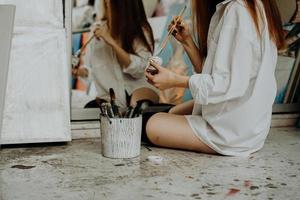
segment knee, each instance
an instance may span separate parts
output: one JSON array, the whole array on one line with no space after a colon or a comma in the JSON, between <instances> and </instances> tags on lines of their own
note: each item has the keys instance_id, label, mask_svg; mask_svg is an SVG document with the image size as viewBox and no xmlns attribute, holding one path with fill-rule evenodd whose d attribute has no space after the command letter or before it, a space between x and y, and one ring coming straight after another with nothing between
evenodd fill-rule
<instances>
[{"instance_id":1,"label":"knee","mask_svg":"<svg viewBox=\"0 0 300 200\"><path fill-rule=\"evenodd\" d=\"M160 124L160 122L162 118L163 113L157 113L151 117L147 123L146 128L146 132L147 136L151 143L158 145L159 143L160 135L160 131L162 130L159 130Z\"/></svg>"}]
</instances>

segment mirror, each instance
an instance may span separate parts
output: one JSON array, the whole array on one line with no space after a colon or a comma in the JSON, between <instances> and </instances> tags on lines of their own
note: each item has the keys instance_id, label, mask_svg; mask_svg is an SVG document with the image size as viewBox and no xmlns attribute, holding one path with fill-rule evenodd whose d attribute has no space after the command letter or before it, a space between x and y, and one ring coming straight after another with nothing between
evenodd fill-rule
<instances>
[{"instance_id":1,"label":"mirror","mask_svg":"<svg viewBox=\"0 0 300 200\"><path fill-rule=\"evenodd\" d=\"M78 120L97 119L99 114L99 110L92 108L84 108L87 107L95 107L95 97L102 97L105 92L106 98L109 98L109 87L114 88L117 98L123 106L127 103L126 100L125 89L129 87L124 82L124 75L128 78L119 62L120 60L115 57L115 50L108 56L104 56L104 52L95 54L95 51L88 51L93 47L93 43L99 43L98 39L92 39L91 42L83 52L78 60L74 59L74 63L79 62L81 66L89 66L89 68L94 68L94 79L85 78L73 76L72 85L72 120ZM171 20L173 16L178 15L183 6L190 1L184 0L141 0L144 8L137 9L133 13L132 8L126 8L131 9L131 16L137 16L142 13L146 13L147 20L151 27L154 39L154 48L157 50L160 45L161 41L167 34L167 25ZM73 0L73 39L72 48L74 54L85 44L89 41L91 35L90 33L91 25L102 19L104 15L105 5L115 0ZM274 108L274 112L283 112L289 110L283 105L289 105L286 103L293 103L294 96L295 86L296 78L290 81L290 74L297 74L293 63L297 60L295 65L298 66L300 54L296 51L289 55L279 59L276 75L278 87L278 96ZM193 74L192 65L180 45L171 38L169 43L160 56L164 66L179 74L188 75ZM156 99L155 95L159 95L159 102L169 104L175 105L187 100L191 99L191 94L187 89L174 88L161 92L157 91L150 97ZM288 22L295 12L296 0L289 0L289 6L277 0L278 5L283 18L284 23ZM139 88L145 84L136 80L136 77L132 77L130 82L132 86L127 93L131 96L135 88ZM128 26L119 31L123 34L128 32L132 26L127 22L122 23L126 17L121 18L117 20L117 24L126 24ZM284 95L280 94L281 88L285 87L288 82L288 92ZM151 92L141 92L138 98L151 98L143 94L151 94ZM184 14L185 19L188 24L190 17L190 10ZM103 68L96 70L95 67L97 63L105 63ZM106 83L102 88L101 84L97 84L97 78L99 83L105 79ZM148 63L140 61L140 67L145 67ZM97 61L89 59L91 52ZM290 69L286 70L287 61ZM121 15L122 11L120 9L117 13ZM84 74L87 75L92 71L90 70ZM280 69L281 62L284 69ZM143 57L148 59L149 55ZM125 5L125 0L121 2ZM287 29L292 28L287 25ZM116 7L112 10L117 11ZM292 73L291 69L294 69Z\"/></svg>"},{"instance_id":2,"label":"mirror","mask_svg":"<svg viewBox=\"0 0 300 200\"><path fill-rule=\"evenodd\" d=\"M74 0L72 12L72 32L73 36L72 41L73 64L72 77L72 120L78 120L97 119L99 114L96 98L110 101L110 93L109 88L113 88L116 97L116 101L121 110L130 105L134 105L138 100L147 99L154 103L158 103L175 104L180 103L189 96L184 89L174 89L163 93L157 90L148 83L144 75L144 71L148 63L148 61L160 44L161 40L166 34L167 24L171 21L172 17L178 14L187 1L183 0L146 0L124 1L120 2L112 0ZM177 73L188 73L186 61L187 60L183 53L183 49L175 41L171 41L162 55L164 65L168 62ZM99 36L94 37L91 30L97 28L96 34ZM136 21L140 18L142 22ZM110 36L104 35L106 32Z\"/></svg>"}]
</instances>

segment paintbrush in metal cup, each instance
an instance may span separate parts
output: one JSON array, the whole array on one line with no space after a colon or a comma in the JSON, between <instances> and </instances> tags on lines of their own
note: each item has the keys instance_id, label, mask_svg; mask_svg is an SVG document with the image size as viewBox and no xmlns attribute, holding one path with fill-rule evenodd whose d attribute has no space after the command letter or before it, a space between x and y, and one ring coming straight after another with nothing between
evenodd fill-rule
<instances>
[{"instance_id":1,"label":"paintbrush in metal cup","mask_svg":"<svg viewBox=\"0 0 300 200\"><path fill-rule=\"evenodd\" d=\"M104 115L103 108L102 110L102 105L103 103L107 103L107 101L103 99L96 97L95 102L96 100L96 103L98 106L102 114Z\"/></svg>"},{"instance_id":2,"label":"paintbrush in metal cup","mask_svg":"<svg viewBox=\"0 0 300 200\"><path fill-rule=\"evenodd\" d=\"M170 29L167 34L163 41L162 42L160 46L160 50L158 51L156 55L160 55L165 48L172 34L176 27L177 23L180 18L182 18L182 17L185 12L187 8L187 7L186 3L183 8L176 19L175 18L174 24Z\"/></svg>"},{"instance_id":3,"label":"paintbrush in metal cup","mask_svg":"<svg viewBox=\"0 0 300 200\"><path fill-rule=\"evenodd\" d=\"M103 113L104 113L103 116L106 117L110 124L112 124L112 122L109 116L108 112L108 108L106 104L108 103L103 103L101 107L102 107Z\"/></svg>"},{"instance_id":4,"label":"paintbrush in metal cup","mask_svg":"<svg viewBox=\"0 0 300 200\"><path fill-rule=\"evenodd\" d=\"M138 117L143 114L144 110L146 109L153 104L153 102L149 100L148 100L144 99L146 100L141 100L137 101L137 105L134 110L132 118Z\"/></svg>"},{"instance_id":5,"label":"paintbrush in metal cup","mask_svg":"<svg viewBox=\"0 0 300 200\"><path fill-rule=\"evenodd\" d=\"M143 114L145 110L149 107L153 105L153 102L150 100L141 100L142 102L140 109L140 114Z\"/></svg>"},{"instance_id":6,"label":"paintbrush in metal cup","mask_svg":"<svg viewBox=\"0 0 300 200\"><path fill-rule=\"evenodd\" d=\"M115 118L115 116L114 112L110 103L105 104L107 105L107 111L110 118Z\"/></svg>"},{"instance_id":7,"label":"paintbrush in metal cup","mask_svg":"<svg viewBox=\"0 0 300 200\"><path fill-rule=\"evenodd\" d=\"M130 107L129 110L128 118L133 118L135 107Z\"/></svg>"},{"instance_id":8,"label":"paintbrush in metal cup","mask_svg":"<svg viewBox=\"0 0 300 200\"><path fill-rule=\"evenodd\" d=\"M122 115L119 110L119 108L116 104L116 96L114 91L113 88L110 88L109 91L111 100L110 104L111 102L111 105L114 115L119 117L120 119L122 116Z\"/></svg>"},{"instance_id":9,"label":"paintbrush in metal cup","mask_svg":"<svg viewBox=\"0 0 300 200\"><path fill-rule=\"evenodd\" d=\"M129 106L125 114L124 113L124 118L130 118L130 116L133 110L133 107L131 106Z\"/></svg>"},{"instance_id":10,"label":"paintbrush in metal cup","mask_svg":"<svg viewBox=\"0 0 300 200\"><path fill-rule=\"evenodd\" d=\"M131 118L139 117L139 116L141 113L141 109L143 102L143 100L139 100L141 101L137 101L137 103L135 107L132 115Z\"/></svg>"}]
</instances>

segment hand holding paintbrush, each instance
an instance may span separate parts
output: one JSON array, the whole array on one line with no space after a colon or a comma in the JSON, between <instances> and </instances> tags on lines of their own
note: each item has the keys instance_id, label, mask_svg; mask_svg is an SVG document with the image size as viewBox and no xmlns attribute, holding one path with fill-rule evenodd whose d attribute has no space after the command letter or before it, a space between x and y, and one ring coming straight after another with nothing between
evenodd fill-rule
<instances>
[{"instance_id":1,"label":"hand holding paintbrush","mask_svg":"<svg viewBox=\"0 0 300 200\"><path fill-rule=\"evenodd\" d=\"M80 57L82 53L88 45L95 37L94 33L83 46L73 55L72 60L72 67L76 69L80 68L79 67L80 61Z\"/></svg>"},{"instance_id":2,"label":"hand holding paintbrush","mask_svg":"<svg viewBox=\"0 0 300 200\"><path fill-rule=\"evenodd\" d=\"M79 68L80 60L80 56L81 56L83 52L86 48L93 40L96 36L99 40L100 37L99 32L99 30L103 30L104 26L105 28L106 23L98 22L96 22L91 28L91 34L92 34L88 40L87 40L85 44L83 44L81 48L73 55L72 60L72 66L74 69L78 69Z\"/></svg>"},{"instance_id":3,"label":"hand holding paintbrush","mask_svg":"<svg viewBox=\"0 0 300 200\"><path fill-rule=\"evenodd\" d=\"M184 45L189 42L192 41L192 36L189 29L188 25L184 22L182 18L176 17L174 17L174 18L170 25L169 26L169 30L172 30L172 33L171 33L175 38L178 41L182 44Z\"/></svg>"},{"instance_id":4,"label":"hand holding paintbrush","mask_svg":"<svg viewBox=\"0 0 300 200\"><path fill-rule=\"evenodd\" d=\"M151 66L151 62L155 62L156 64L161 65L162 64L162 60L158 55L163 52L172 34L178 41L179 41L183 43L187 38L188 37L192 38L188 28L184 23L182 19L182 17L185 12L187 8L187 4L186 6L185 4L183 8L177 17L174 17L171 23L168 28L168 32L166 36L162 42L161 43L159 51L155 54L156 56L151 57L149 60L148 66L147 66L145 71L150 74L153 75L154 75L158 74L158 70L152 65Z\"/></svg>"},{"instance_id":5,"label":"hand holding paintbrush","mask_svg":"<svg viewBox=\"0 0 300 200\"><path fill-rule=\"evenodd\" d=\"M185 4L183 8L177 17L174 17L174 18L168 28L168 32L166 36L162 42L161 43L160 49L157 53L156 55L158 55L163 51L167 44L172 34L174 35L174 32L177 32L178 34L179 27L177 26L182 26L184 25L182 21L183 14L184 14L187 8L187 4L186 6Z\"/></svg>"}]
</instances>

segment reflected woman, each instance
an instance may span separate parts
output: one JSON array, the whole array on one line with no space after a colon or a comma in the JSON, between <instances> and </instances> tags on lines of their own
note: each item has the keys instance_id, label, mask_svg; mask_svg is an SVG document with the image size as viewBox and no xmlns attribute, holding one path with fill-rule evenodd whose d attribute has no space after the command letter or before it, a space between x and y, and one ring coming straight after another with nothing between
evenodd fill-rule
<instances>
[{"instance_id":1,"label":"reflected woman","mask_svg":"<svg viewBox=\"0 0 300 200\"><path fill-rule=\"evenodd\" d=\"M152 63L160 72L156 75L146 74L147 78L158 88L162 90L176 86L190 89L194 100L171 109L170 113L159 113L150 118L147 125L147 135L151 142L159 146L197 151L199 152L232 156L246 156L259 150L263 147L266 138L270 129L273 103L276 95L276 82L274 74L277 60L277 49L284 47L284 39L282 31L280 15L274 0L227 0L223 1L217 0L193 0L194 20L194 25L198 43L195 43L189 30L185 23L178 17L173 20L173 25L177 26L173 32L174 37L182 44L194 66L195 74L190 77L178 75L156 64Z\"/></svg>"},{"instance_id":2,"label":"reflected woman","mask_svg":"<svg viewBox=\"0 0 300 200\"><path fill-rule=\"evenodd\" d=\"M103 4L104 10L104 15L100 23L97 23L92 30L97 39L91 44L87 50L84 60L84 65L74 72L77 76L92 78L95 84L99 99L108 99L109 95L109 87L115 90L118 105L125 107L127 103L126 99L125 90L131 97L130 105L134 106L138 100L150 100L154 103L157 103L159 99L156 88L150 85L147 81L144 75L145 66L147 65L148 59L152 56L154 49L154 40L152 30L147 20L142 0L104 0Z\"/></svg>"}]
</instances>

